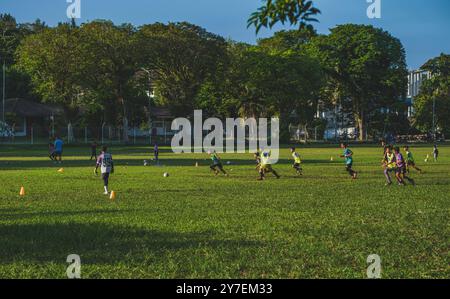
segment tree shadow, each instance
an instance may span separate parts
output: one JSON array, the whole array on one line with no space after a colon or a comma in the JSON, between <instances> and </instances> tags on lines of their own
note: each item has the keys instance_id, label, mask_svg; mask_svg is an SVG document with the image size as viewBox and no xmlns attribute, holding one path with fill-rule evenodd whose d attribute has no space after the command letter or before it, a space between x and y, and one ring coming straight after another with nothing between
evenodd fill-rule
<instances>
[{"instance_id":1,"label":"tree shadow","mask_svg":"<svg viewBox=\"0 0 450 299\"><path fill-rule=\"evenodd\" d=\"M0 264L6 264L19 262L32 263L64 263L66 257L70 254L77 254L81 256L84 263L101 264L112 264L122 261L144 263L149 252L154 256L160 256L165 259L171 252L202 247L232 251L239 247L257 247L261 246L260 242L244 240L223 240L216 237L214 232L210 231L188 232L160 231L98 223L83 224L77 223L37 223L39 224L0 225L0 241L2 245L0 249Z\"/></svg>"}]
</instances>

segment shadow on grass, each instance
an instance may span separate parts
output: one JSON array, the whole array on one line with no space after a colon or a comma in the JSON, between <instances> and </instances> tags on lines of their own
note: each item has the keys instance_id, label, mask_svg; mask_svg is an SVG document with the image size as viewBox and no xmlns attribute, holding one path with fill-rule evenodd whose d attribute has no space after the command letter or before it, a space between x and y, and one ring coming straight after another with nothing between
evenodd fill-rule
<instances>
[{"instance_id":1,"label":"shadow on grass","mask_svg":"<svg viewBox=\"0 0 450 299\"><path fill-rule=\"evenodd\" d=\"M0 264L6 264L20 262L46 262L65 263L66 257L70 254L79 254L83 263L102 264L112 264L122 261L144 263L146 259L150 255L164 258L174 252L199 248L209 248L220 250L233 251L240 247L257 247L261 246L260 242L241 240L222 240L216 237L212 231L196 232L182 232L147 230L143 229L99 223L84 224L76 223L71 224L55 223L40 223L38 224L8 225L0 225Z\"/></svg>"},{"instance_id":2,"label":"shadow on grass","mask_svg":"<svg viewBox=\"0 0 450 299\"><path fill-rule=\"evenodd\" d=\"M112 214L115 215L125 213L132 213L138 210L125 209L117 210L119 209L101 210L96 210L74 211L48 211L30 212L26 212L22 209L14 208L16 209L0 209L0 219L5 220L14 220L25 219L37 217L57 217L64 218L62 217L82 216L86 216L93 215L91 216Z\"/></svg>"}]
</instances>

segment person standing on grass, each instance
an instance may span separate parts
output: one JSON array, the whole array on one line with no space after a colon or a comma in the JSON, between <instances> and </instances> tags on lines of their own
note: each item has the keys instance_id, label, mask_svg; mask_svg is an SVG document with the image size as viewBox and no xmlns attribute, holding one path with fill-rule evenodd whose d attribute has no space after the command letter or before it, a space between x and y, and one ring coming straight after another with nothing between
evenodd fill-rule
<instances>
[{"instance_id":1,"label":"person standing on grass","mask_svg":"<svg viewBox=\"0 0 450 299\"><path fill-rule=\"evenodd\" d=\"M102 177L104 184L104 194L107 195L109 194L108 187L110 174L114 173L114 165L113 161L112 156L111 154L107 152L107 147L103 145L102 151L97 160L97 162L96 167L94 171L95 175L98 175L98 168L101 167L101 171Z\"/></svg>"},{"instance_id":2,"label":"person standing on grass","mask_svg":"<svg viewBox=\"0 0 450 299\"><path fill-rule=\"evenodd\" d=\"M383 139L381 142L381 145L383 149L383 157L386 153L386 150L387 146L385 141Z\"/></svg>"},{"instance_id":3,"label":"person standing on grass","mask_svg":"<svg viewBox=\"0 0 450 299\"><path fill-rule=\"evenodd\" d=\"M60 139L59 135L58 138L57 136L54 143L55 153L55 162L59 162L61 164L62 162L63 144L65 143ZM58 160L59 157L59 161Z\"/></svg>"},{"instance_id":4,"label":"person standing on grass","mask_svg":"<svg viewBox=\"0 0 450 299\"><path fill-rule=\"evenodd\" d=\"M49 145L49 157L53 162L55 159L55 148L54 143L50 141L48 147Z\"/></svg>"},{"instance_id":5,"label":"person standing on grass","mask_svg":"<svg viewBox=\"0 0 450 299\"><path fill-rule=\"evenodd\" d=\"M435 144L433 149L433 153L434 161L436 162L438 161L439 151L437 144Z\"/></svg>"},{"instance_id":6,"label":"person standing on grass","mask_svg":"<svg viewBox=\"0 0 450 299\"><path fill-rule=\"evenodd\" d=\"M154 157L156 164L159 164L159 148L158 143L155 143L154 146Z\"/></svg>"},{"instance_id":7,"label":"person standing on grass","mask_svg":"<svg viewBox=\"0 0 450 299\"><path fill-rule=\"evenodd\" d=\"M409 148L409 146L405 146L404 149L406 153L406 170L409 175L410 171L410 168L412 168L416 170L421 174L422 172L422 170L416 166L415 160Z\"/></svg>"},{"instance_id":8,"label":"person standing on grass","mask_svg":"<svg viewBox=\"0 0 450 299\"><path fill-rule=\"evenodd\" d=\"M395 172L396 170L396 166L395 155L393 152L393 147L391 146L387 146L385 156L383 162L384 173L387 183L386 181L386 186L390 186L392 183L391 177L390 176L390 172Z\"/></svg>"},{"instance_id":9,"label":"person standing on grass","mask_svg":"<svg viewBox=\"0 0 450 299\"><path fill-rule=\"evenodd\" d=\"M357 179L357 172L353 170L353 153L349 148L347 143L341 143L341 147L344 151L343 155L340 156L340 157L345 159L346 169L346 170L353 179Z\"/></svg>"},{"instance_id":10,"label":"person standing on grass","mask_svg":"<svg viewBox=\"0 0 450 299\"><path fill-rule=\"evenodd\" d=\"M92 158L93 159L97 160L97 149L98 145L96 141L95 141L91 144L90 149L91 147L91 155L90 159L92 162Z\"/></svg>"},{"instance_id":11,"label":"person standing on grass","mask_svg":"<svg viewBox=\"0 0 450 299\"><path fill-rule=\"evenodd\" d=\"M294 160L294 164L292 166L295 170L298 175L303 175L303 171L301 165L302 162L301 159L300 155L297 153L295 147L292 147L291 149L291 153Z\"/></svg>"},{"instance_id":12,"label":"person standing on grass","mask_svg":"<svg viewBox=\"0 0 450 299\"><path fill-rule=\"evenodd\" d=\"M259 151L258 151L254 153L254 157L256 165L256 169L258 172L259 173L261 165L261 155Z\"/></svg>"}]
</instances>

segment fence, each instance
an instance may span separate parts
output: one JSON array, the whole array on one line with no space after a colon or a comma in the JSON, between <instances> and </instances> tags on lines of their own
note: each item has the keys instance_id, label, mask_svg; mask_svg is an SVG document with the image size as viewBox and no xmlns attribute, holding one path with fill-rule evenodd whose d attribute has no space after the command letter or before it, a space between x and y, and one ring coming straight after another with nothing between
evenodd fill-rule
<instances>
[{"instance_id":1,"label":"fence","mask_svg":"<svg viewBox=\"0 0 450 299\"><path fill-rule=\"evenodd\" d=\"M127 140L122 127L111 126L106 124L101 127L77 127L71 126L56 128L50 128L39 126L31 126L19 132L8 132L4 134L0 134L0 144L47 144L56 137L62 138L66 144L88 144L95 141L102 144L152 144L156 142L161 145L170 144L173 132L166 130L161 131L157 130L142 130L138 128L128 128Z\"/></svg>"}]
</instances>

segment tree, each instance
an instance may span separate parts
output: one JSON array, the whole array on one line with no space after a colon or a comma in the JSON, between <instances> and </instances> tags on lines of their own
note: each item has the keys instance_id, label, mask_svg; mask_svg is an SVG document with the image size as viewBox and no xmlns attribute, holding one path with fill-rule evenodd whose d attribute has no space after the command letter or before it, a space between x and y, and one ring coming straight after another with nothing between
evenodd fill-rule
<instances>
[{"instance_id":1,"label":"tree","mask_svg":"<svg viewBox=\"0 0 450 299\"><path fill-rule=\"evenodd\" d=\"M431 131L432 129L437 127L447 134L450 134L450 59L450 55L446 54L441 54L441 55L430 60L422 66L422 70L431 72L431 79L425 80L421 86L420 93L414 100L415 115L414 116L414 123L417 128L426 131ZM433 125L433 109L435 116L435 122Z\"/></svg>"},{"instance_id":2,"label":"tree","mask_svg":"<svg viewBox=\"0 0 450 299\"><path fill-rule=\"evenodd\" d=\"M290 25L297 26L301 29L306 28L312 29L312 26L307 23L319 21L313 17L321 13L319 9L315 8L312 1L304 0L265 0L266 4L253 13L248 20L248 27L255 26L257 34L262 27L269 28L271 29L274 25L280 22L284 25L285 23L289 23Z\"/></svg>"},{"instance_id":3,"label":"tree","mask_svg":"<svg viewBox=\"0 0 450 299\"><path fill-rule=\"evenodd\" d=\"M139 48L141 52L143 67L151 72L153 82L156 87L156 92L159 104L170 106L173 114L184 116L195 108L195 98L203 83L212 78L223 68L227 60L226 43L222 37L208 32L202 28L188 23L170 23L166 25L159 23L142 26L138 31Z\"/></svg>"},{"instance_id":4,"label":"tree","mask_svg":"<svg viewBox=\"0 0 450 299\"><path fill-rule=\"evenodd\" d=\"M400 98L404 97L407 84L407 73L404 48L399 40L393 37L387 32L371 26L348 24L334 27L328 36L320 36L313 39L307 49L310 54L319 59L328 77L327 89L336 96L335 100L339 99L351 107L358 129L360 141L366 139L366 128L369 114L377 109L394 105Z\"/></svg>"},{"instance_id":5,"label":"tree","mask_svg":"<svg viewBox=\"0 0 450 299\"><path fill-rule=\"evenodd\" d=\"M0 14L0 58L3 65L3 61L8 65L13 64L14 60L14 53L20 41L20 33L17 22L14 17L8 14Z\"/></svg>"},{"instance_id":6,"label":"tree","mask_svg":"<svg viewBox=\"0 0 450 299\"><path fill-rule=\"evenodd\" d=\"M292 53L296 52L299 53L303 50L304 45L311 41L312 38L317 36L316 31L310 28L305 28L297 30L291 30L287 31L283 30L277 32L271 37L258 40L258 46L263 50L269 53L284 53L288 52Z\"/></svg>"},{"instance_id":7,"label":"tree","mask_svg":"<svg viewBox=\"0 0 450 299\"><path fill-rule=\"evenodd\" d=\"M317 62L308 57L294 53L268 53L260 47L237 43L231 43L229 49L231 62L226 74L226 80L220 82L216 85L209 83L202 89L201 98L203 104L210 98L210 103L203 106L219 105L219 111L229 115L238 115L243 118L253 118L279 116L280 120L281 139L289 142L289 133L288 129L292 113L304 116L313 117L317 101L317 93L320 89L322 81L321 70ZM304 117L302 121L309 122Z\"/></svg>"},{"instance_id":8,"label":"tree","mask_svg":"<svg viewBox=\"0 0 450 299\"><path fill-rule=\"evenodd\" d=\"M135 36L135 29L132 25L125 24L121 26L115 26L112 22L106 21L96 21L80 26L80 32L79 55L82 59L80 62L80 84L84 89L93 93L98 100L102 101L101 107L114 107L116 103L121 109L121 115L123 127L123 138L124 142L129 142L128 131L129 105L126 95L132 88L131 83L136 73L139 69L137 50Z\"/></svg>"},{"instance_id":9,"label":"tree","mask_svg":"<svg viewBox=\"0 0 450 299\"><path fill-rule=\"evenodd\" d=\"M35 34L30 35L26 37L16 51L17 68L30 76L34 91L41 96L44 102L60 103L64 107L68 121L73 121L78 114L80 105L78 96L81 91L79 80L79 66L82 58L78 55L76 46L79 41L79 33L77 28L73 28L68 24L60 24L54 28L46 28Z\"/></svg>"}]
</instances>

